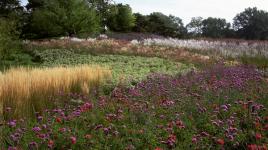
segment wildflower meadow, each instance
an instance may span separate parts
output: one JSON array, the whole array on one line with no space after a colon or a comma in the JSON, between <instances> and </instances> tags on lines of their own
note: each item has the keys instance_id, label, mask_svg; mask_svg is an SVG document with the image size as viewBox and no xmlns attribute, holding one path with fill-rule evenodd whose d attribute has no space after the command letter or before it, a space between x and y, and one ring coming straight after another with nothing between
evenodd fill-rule
<instances>
[{"instance_id":1,"label":"wildflower meadow","mask_svg":"<svg viewBox=\"0 0 268 150\"><path fill-rule=\"evenodd\" d=\"M267 1L234 0L206 0L202 1L192 0L148 0L144 1L108 0L0 0L0 150L268 150L268 20Z\"/></svg>"}]
</instances>

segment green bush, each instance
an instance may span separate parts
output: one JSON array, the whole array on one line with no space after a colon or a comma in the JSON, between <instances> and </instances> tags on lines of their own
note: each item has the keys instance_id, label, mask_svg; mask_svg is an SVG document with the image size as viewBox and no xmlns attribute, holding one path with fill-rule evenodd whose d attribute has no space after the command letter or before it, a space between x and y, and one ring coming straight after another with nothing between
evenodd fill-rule
<instances>
[{"instance_id":1,"label":"green bush","mask_svg":"<svg viewBox=\"0 0 268 150\"><path fill-rule=\"evenodd\" d=\"M108 26L111 30L115 31L124 32L132 31L131 30L135 25L135 17L132 13L132 10L130 6L128 5L119 4L117 5L116 5L111 8L111 12L108 18Z\"/></svg>"},{"instance_id":2,"label":"green bush","mask_svg":"<svg viewBox=\"0 0 268 150\"><path fill-rule=\"evenodd\" d=\"M88 6L87 2L84 0L48 0L44 2L44 6L35 10L32 15L32 21L31 25L32 29L31 29L33 33L35 33L37 38L48 37L59 36L63 36L82 35L82 36L98 32L100 27L99 23L100 21L94 9Z\"/></svg>"},{"instance_id":3,"label":"green bush","mask_svg":"<svg viewBox=\"0 0 268 150\"><path fill-rule=\"evenodd\" d=\"M19 40L18 35L19 37L19 33L16 29L16 22L11 20L0 18L0 61L2 61L7 59L14 53L19 50L20 43Z\"/></svg>"}]
</instances>

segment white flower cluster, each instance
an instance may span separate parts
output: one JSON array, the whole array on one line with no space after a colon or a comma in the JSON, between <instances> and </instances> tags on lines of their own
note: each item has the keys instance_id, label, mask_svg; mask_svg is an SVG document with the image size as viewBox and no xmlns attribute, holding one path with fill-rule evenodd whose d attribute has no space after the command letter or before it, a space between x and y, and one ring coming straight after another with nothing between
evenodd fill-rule
<instances>
[{"instance_id":1,"label":"white flower cluster","mask_svg":"<svg viewBox=\"0 0 268 150\"><path fill-rule=\"evenodd\" d=\"M75 42L83 42L88 41L92 42L96 40L96 38L88 38L84 39L75 37L60 37L60 40L69 40Z\"/></svg>"},{"instance_id":2,"label":"white flower cluster","mask_svg":"<svg viewBox=\"0 0 268 150\"><path fill-rule=\"evenodd\" d=\"M257 56L262 56L268 58L268 42L264 42L240 41L239 42L235 41L219 41L197 40L182 40L170 38L166 38L168 39L147 39L140 41L134 40L130 43L134 45L157 46L165 46L170 47L187 48L196 50L200 50L200 52L212 54L216 54L225 57L230 57L234 58L245 55L248 56L252 57Z\"/></svg>"}]
</instances>

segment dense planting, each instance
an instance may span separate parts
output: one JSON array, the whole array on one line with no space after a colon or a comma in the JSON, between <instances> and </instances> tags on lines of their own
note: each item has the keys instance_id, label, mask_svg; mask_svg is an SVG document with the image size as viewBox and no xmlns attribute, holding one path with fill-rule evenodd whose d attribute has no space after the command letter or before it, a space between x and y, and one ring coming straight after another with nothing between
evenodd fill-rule
<instances>
[{"instance_id":1,"label":"dense planting","mask_svg":"<svg viewBox=\"0 0 268 150\"><path fill-rule=\"evenodd\" d=\"M3 134L1 141L4 149L83 149L87 147L91 149L218 149L267 149L267 110L268 86L267 81L261 69L250 65L256 63L259 56L254 54L258 51L265 51L266 47L247 44L245 50L249 55L239 59L236 58L243 54L239 51L242 40L232 47L240 54L232 59L220 53L226 51L233 53L228 46L231 42L196 41L196 45L200 42L211 44L212 48L207 45L201 48L195 47L188 42L187 47L174 44L169 45L153 43L147 44L135 41L130 42L124 41L91 39L65 38L61 40L25 41L27 52L38 67L50 67L63 66L70 69L78 65L97 65L111 70L112 77L103 84L98 84L89 89L83 86L76 90L80 82L71 90L62 91L61 86L54 88L48 88L52 94L38 91L34 87L33 101L30 103L36 105L36 99L46 99L49 103L33 108L34 114L30 117L18 117L18 105L2 105L5 118L2 128ZM69 78L64 74L59 83L69 83ZM258 60L260 65L266 59L266 55L260 53L263 59ZM0 77L2 84L7 73L2 73ZM2 96L13 92L2 92ZM86 73L78 73L78 77ZM220 50L213 51L213 47ZM223 62L215 65L215 62ZM26 104L27 108L32 107ZM76 74L75 69L71 69ZM244 63L248 65L240 65ZM92 72L88 74L96 74Z\"/></svg>"},{"instance_id":2,"label":"dense planting","mask_svg":"<svg viewBox=\"0 0 268 150\"><path fill-rule=\"evenodd\" d=\"M57 108L51 110L47 109L41 112L36 112L36 121L30 122L26 119L17 120L9 119L4 124L4 135L3 142L6 148L55 149L82 149L87 146L90 149L204 149L267 149L267 104L268 93L267 81L252 67L242 66L230 67L226 67L222 65L218 65L205 71L199 72L192 72L182 76L173 76L161 74L152 74L132 88L123 87L119 87L114 90L111 96L101 96L96 100L90 99L86 96L69 93L64 94L60 97L67 102L63 104L59 104ZM12 113L13 108L5 108L6 113ZM80 104L70 102L70 99L83 102Z\"/></svg>"},{"instance_id":3,"label":"dense planting","mask_svg":"<svg viewBox=\"0 0 268 150\"><path fill-rule=\"evenodd\" d=\"M194 149L229 150L268 150L268 55L268 11L252 8L248 8L236 15L232 24L221 18L209 18L193 17L188 25L183 25L183 20L178 17L157 12L146 15L138 13L133 14L131 6L127 4L119 4L112 0L0 0L0 150L72 150L97 149L112 150L189 150ZM174 2L159 2L161 5L167 3L178 4ZM145 9L151 3L143 3ZM223 38L244 38L242 39L221 39ZM23 7L22 2L28 3Z\"/></svg>"},{"instance_id":4,"label":"dense planting","mask_svg":"<svg viewBox=\"0 0 268 150\"><path fill-rule=\"evenodd\" d=\"M144 78L147 74L152 73L159 73L174 74L184 72L188 70L193 66L158 58L154 57L150 58L135 56L110 55L94 55L77 53L76 50L53 49L55 50L47 50L36 53L36 57L40 57L43 66L56 66L61 65L70 66L80 64L84 64L99 65L108 68L112 70L113 79L113 83L117 83L132 80L133 84Z\"/></svg>"},{"instance_id":5,"label":"dense planting","mask_svg":"<svg viewBox=\"0 0 268 150\"><path fill-rule=\"evenodd\" d=\"M173 39L169 38L171 39L146 39L140 42L133 40L132 43L135 44L152 45L156 45L174 47L188 48L193 49L200 50L201 53L207 53L211 55L219 55L223 57L239 58L240 57L244 55L252 57L255 57L260 55L266 58L268 57L267 48L268 50L268 43L266 42L258 42L254 41L250 42L246 41L237 41L233 40L227 41L223 41L195 40L183 40Z\"/></svg>"}]
</instances>

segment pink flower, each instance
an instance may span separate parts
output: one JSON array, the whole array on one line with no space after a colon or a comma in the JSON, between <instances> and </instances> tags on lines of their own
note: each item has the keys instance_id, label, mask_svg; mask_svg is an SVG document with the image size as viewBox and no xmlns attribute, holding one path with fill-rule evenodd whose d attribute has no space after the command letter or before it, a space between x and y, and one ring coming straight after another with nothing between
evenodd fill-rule
<instances>
[{"instance_id":1,"label":"pink flower","mask_svg":"<svg viewBox=\"0 0 268 150\"><path fill-rule=\"evenodd\" d=\"M255 144L251 144L247 146L247 149L250 150L258 150L258 146Z\"/></svg>"},{"instance_id":2,"label":"pink flower","mask_svg":"<svg viewBox=\"0 0 268 150\"><path fill-rule=\"evenodd\" d=\"M210 135L206 132L202 132L201 135L201 136L206 137Z\"/></svg>"},{"instance_id":3,"label":"pink flower","mask_svg":"<svg viewBox=\"0 0 268 150\"><path fill-rule=\"evenodd\" d=\"M259 133L256 133L255 136L256 140L260 140L262 137L263 136Z\"/></svg>"},{"instance_id":4,"label":"pink flower","mask_svg":"<svg viewBox=\"0 0 268 150\"><path fill-rule=\"evenodd\" d=\"M192 138L192 143L197 143L197 138L195 137Z\"/></svg>"},{"instance_id":5,"label":"pink flower","mask_svg":"<svg viewBox=\"0 0 268 150\"><path fill-rule=\"evenodd\" d=\"M166 142L166 143L169 147L173 147L175 145L176 141L176 135L172 134L170 134L167 141Z\"/></svg>"},{"instance_id":6,"label":"pink flower","mask_svg":"<svg viewBox=\"0 0 268 150\"><path fill-rule=\"evenodd\" d=\"M17 148L15 147L8 147L8 150L17 150Z\"/></svg>"},{"instance_id":7,"label":"pink flower","mask_svg":"<svg viewBox=\"0 0 268 150\"><path fill-rule=\"evenodd\" d=\"M64 133L66 130L66 128L61 128L60 127L59 132Z\"/></svg>"},{"instance_id":8,"label":"pink flower","mask_svg":"<svg viewBox=\"0 0 268 150\"><path fill-rule=\"evenodd\" d=\"M16 120L13 120L11 121L7 124L11 127L15 127L16 125Z\"/></svg>"},{"instance_id":9,"label":"pink flower","mask_svg":"<svg viewBox=\"0 0 268 150\"><path fill-rule=\"evenodd\" d=\"M76 144L77 140L76 137L72 136L71 138L70 136L71 142L72 144Z\"/></svg>"},{"instance_id":10,"label":"pink flower","mask_svg":"<svg viewBox=\"0 0 268 150\"><path fill-rule=\"evenodd\" d=\"M181 120L177 120L176 122L176 126L181 129L186 127L184 125L184 124Z\"/></svg>"},{"instance_id":11,"label":"pink flower","mask_svg":"<svg viewBox=\"0 0 268 150\"><path fill-rule=\"evenodd\" d=\"M161 102L161 106L167 107L171 106L175 104L175 102L171 100L162 100Z\"/></svg>"},{"instance_id":12,"label":"pink flower","mask_svg":"<svg viewBox=\"0 0 268 150\"><path fill-rule=\"evenodd\" d=\"M264 131L265 129L267 132L268 128L268 124L267 123L264 127Z\"/></svg>"},{"instance_id":13,"label":"pink flower","mask_svg":"<svg viewBox=\"0 0 268 150\"><path fill-rule=\"evenodd\" d=\"M85 104L81 106L80 110L81 112L85 112L92 108L92 104L88 102L86 103Z\"/></svg>"}]
</instances>

